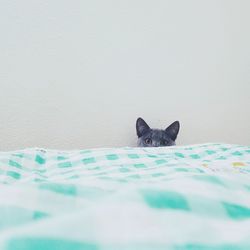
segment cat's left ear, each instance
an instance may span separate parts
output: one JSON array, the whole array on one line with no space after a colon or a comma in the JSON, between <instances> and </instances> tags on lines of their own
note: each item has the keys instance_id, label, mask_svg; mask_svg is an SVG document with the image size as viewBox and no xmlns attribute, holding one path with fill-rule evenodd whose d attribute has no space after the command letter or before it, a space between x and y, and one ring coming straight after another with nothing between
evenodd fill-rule
<instances>
[{"instance_id":1,"label":"cat's left ear","mask_svg":"<svg viewBox=\"0 0 250 250\"><path fill-rule=\"evenodd\" d=\"M176 121L174 122L169 126L165 129L165 131L170 137L173 141L175 141L179 132L180 126L180 125L179 121Z\"/></svg>"},{"instance_id":2,"label":"cat's left ear","mask_svg":"<svg viewBox=\"0 0 250 250\"><path fill-rule=\"evenodd\" d=\"M136 122L136 129L138 138L140 137L147 132L150 128L148 124L141 118L139 117Z\"/></svg>"}]
</instances>

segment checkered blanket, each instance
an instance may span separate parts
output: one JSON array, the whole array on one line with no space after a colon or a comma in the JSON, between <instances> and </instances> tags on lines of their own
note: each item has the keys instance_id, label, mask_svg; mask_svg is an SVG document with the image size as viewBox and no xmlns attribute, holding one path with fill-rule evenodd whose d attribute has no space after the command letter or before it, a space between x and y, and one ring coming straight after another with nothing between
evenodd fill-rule
<instances>
[{"instance_id":1,"label":"checkered blanket","mask_svg":"<svg viewBox=\"0 0 250 250\"><path fill-rule=\"evenodd\" d=\"M152 250L181 249L250 249L250 147L233 145L217 144L203 144L199 145L163 148L121 148L99 149L72 151L61 151L42 149L29 149L17 151L0 153L0 250Z\"/></svg>"}]
</instances>

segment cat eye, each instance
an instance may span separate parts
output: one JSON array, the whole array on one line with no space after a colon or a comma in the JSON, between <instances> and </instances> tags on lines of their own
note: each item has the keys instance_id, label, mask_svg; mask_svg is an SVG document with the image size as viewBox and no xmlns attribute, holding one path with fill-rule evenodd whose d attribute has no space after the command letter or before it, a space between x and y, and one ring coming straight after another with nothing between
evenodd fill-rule
<instances>
[{"instance_id":1,"label":"cat eye","mask_svg":"<svg viewBox=\"0 0 250 250\"><path fill-rule=\"evenodd\" d=\"M153 141L149 138L145 139L145 141L146 144L151 144L152 142Z\"/></svg>"},{"instance_id":2,"label":"cat eye","mask_svg":"<svg viewBox=\"0 0 250 250\"><path fill-rule=\"evenodd\" d=\"M167 145L168 143L168 141L164 140L159 143L162 145Z\"/></svg>"}]
</instances>

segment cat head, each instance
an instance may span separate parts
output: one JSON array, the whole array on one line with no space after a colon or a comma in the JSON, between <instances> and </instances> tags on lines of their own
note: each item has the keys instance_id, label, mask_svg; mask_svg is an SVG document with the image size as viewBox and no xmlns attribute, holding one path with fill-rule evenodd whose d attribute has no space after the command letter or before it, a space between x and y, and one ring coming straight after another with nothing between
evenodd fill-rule
<instances>
[{"instance_id":1,"label":"cat head","mask_svg":"<svg viewBox=\"0 0 250 250\"><path fill-rule=\"evenodd\" d=\"M180 128L180 124L178 120L174 122L164 130L158 129L154 129L150 128L146 122L141 118L138 118L136 122L136 130L138 138L137 146L142 147L158 147L169 146L173 146L175 145L175 141L177 137Z\"/></svg>"}]
</instances>

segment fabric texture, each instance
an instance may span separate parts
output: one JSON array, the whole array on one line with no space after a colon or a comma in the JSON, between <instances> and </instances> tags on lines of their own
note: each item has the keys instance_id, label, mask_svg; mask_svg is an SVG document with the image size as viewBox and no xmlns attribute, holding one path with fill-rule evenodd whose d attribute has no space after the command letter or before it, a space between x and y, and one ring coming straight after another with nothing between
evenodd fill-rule
<instances>
[{"instance_id":1,"label":"fabric texture","mask_svg":"<svg viewBox=\"0 0 250 250\"><path fill-rule=\"evenodd\" d=\"M250 249L250 147L244 146L221 144L204 144L190 146L155 148L116 148L68 151L49 150L36 148L0 153L0 250L69 250L134 250L199 249Z\"/></svg>"}]
</instances>

